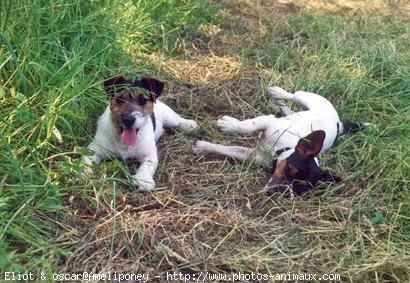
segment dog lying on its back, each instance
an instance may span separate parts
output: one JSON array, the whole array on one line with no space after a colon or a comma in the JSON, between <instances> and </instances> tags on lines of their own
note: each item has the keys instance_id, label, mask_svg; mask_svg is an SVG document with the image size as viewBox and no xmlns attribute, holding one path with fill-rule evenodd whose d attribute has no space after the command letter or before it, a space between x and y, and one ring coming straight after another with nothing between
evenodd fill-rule
<instances>
[{"instance_id":1,"label":"dog lying on its back","mask_svg":"<svg viewBox=\"0 0 410 283\"><path fill-rule=\"evenodd\" d=\"M289 185L292 185L293 191L297 194L305 192L320 181L328 181L337 182L342 179L328 170L323 170L319 167L316 157L318 153L328 150L342 133L347 129L340 120L338 114L330 102L317 94L299 91L294 94L288 92L278 87L269 87L268 93L280 108L285 117L277 118L273 115L262 116L252 119L241 121L226 115L217 121L217 126L224 132L247 134L259 133L260 142L254 149L238 146L225 146L202 141L196 143L196 153L214 153L234 158L242 161L252 158L258 161L265 161L269 167L272 160L273 173L265 187L267 194L272 195L276 193L285 191ZM285 100L292 101L302 107L306 111L294 112L281 102L276 100ZM349 121L349 127L360 125Z\"/></svg>"},{"instance_id":2,"label":"dog lying on its back","mask_svg":"<svg viewBox=\"0 0 410 283\"><path fill-rule=\"evenodd\" d=\"M84 157L85 164L90 165L94 162L98 164L103 160L113 157L120 157L124 159L136 159L141 163L134 177L136 185L141 189L149 190L155 188L155 183L153 177L158 164L158 160L156 144L163 132L163 127L179 127L184 130L191 129L197 127L197 123L192 120L185 119L181 117L165 104L157 100L164 88L164 84L157 79L146 77L139 79L126 79L122 76L118 76L104 81L104 88L110 97L110 101L105 111L99 119L94 140L88 147L96 153L92 156Z\"/></svg>"}]
</instances>

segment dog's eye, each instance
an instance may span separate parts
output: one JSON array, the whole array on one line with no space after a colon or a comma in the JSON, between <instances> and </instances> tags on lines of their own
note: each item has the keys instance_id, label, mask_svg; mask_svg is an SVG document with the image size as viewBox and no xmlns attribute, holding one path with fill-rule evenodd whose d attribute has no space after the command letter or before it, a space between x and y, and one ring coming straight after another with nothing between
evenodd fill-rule
<instances>
[{"instance_id":1,"label":"dog's eye","mask_svg":"<svg viewBox=\"0 0 410 283\"><path fill-rule=\"evenodd\" d=\"M147 99L144 97L143 96L139 96L138 100L138 104L142 106L143 106L147 103Z\"/></svg>"},{"instance_id":2,"label":"dog's eye","mask_svg":"<svg viewBox=\"0 0 410 283\"><path fill-rule=\"evenodd\" d=\"M293 175L292 172L291 167L288 165L286 165L284 169L284 171L285 175L289 177L289 176Z\"/></svg>"}]
</instances>

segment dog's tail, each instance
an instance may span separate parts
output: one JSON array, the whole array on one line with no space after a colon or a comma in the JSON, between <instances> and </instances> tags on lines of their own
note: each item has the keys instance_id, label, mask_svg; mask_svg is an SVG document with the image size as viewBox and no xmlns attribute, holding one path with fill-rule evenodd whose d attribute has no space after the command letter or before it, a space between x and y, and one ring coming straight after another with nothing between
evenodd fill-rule
<instances>
[{"instance_id":1,"label":"dog's tail","mask_svg":"<svg viewBox=\"0 0 410 283\"><path fill-rule=\"evenodd\" d=\"M345 133L353 134L370 126L372 126L372 124L370 123L362 123L350 121L342 121L342 124L343 128L341 132L341 134L347 134Z\"/></svg>"},{"instance_id":2,"label":"dog's tail","mask_svg":"<svg viewBox=\"0 0 410 283\"><path fill-rule=\"evenodd\" d=\"M340 136L346 134L346 133L353 134L363 129L373 125L374 124L366 123L362 123L350 121L342 121L341 126L340 123L337 123L337 133L338 133L333 144L333 146L337 145L339 142L339 140Z\"/></svg>"}]
</instances>

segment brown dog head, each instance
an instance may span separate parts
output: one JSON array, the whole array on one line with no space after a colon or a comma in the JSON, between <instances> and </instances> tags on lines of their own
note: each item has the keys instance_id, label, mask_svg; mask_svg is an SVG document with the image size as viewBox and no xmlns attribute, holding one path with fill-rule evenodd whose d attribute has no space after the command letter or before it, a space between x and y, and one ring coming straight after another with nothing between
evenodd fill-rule
<instances>
[{"instance_id":1,"label":"brown dog head","mask_svg":"<svg viewBox=\"0 0 410 283\"><path fill-rule=\"evenodd\" d=\"M156 100L161 94L164 87L164 84L157 79L146 77L139 79L127 79L122 76L117 76L104 81L103 86L106 91L110 96L110 108L112 121L124 144L129 145L135 144L139 129L145 120L145 118L153 113L153 107Z\"/></svg>"},{"instance_id":2,"label":"brown dog head","mask_svg":"<svg viewBox=\"0 0 410 283\"><path fill-rule=\"evenodd\" d=\"M318 181L327 181L338 182L342 179L328 170L322 170L315 161L315 158L322 149L326 134L323 130L318 130L299 140L295 148L295 151L288 157L278 162L268 183L265 187L266 192L270 197L276 193L283 193L290 185L296 194L301 194L316 185Z\"/></svg>"}]
</instances>

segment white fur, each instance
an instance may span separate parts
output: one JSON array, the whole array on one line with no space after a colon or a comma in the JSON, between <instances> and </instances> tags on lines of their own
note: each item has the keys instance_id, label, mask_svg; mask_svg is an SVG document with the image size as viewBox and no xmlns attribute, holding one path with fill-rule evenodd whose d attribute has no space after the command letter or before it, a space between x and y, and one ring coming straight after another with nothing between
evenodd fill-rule
<instances>
[{"instance_id":1,"label":"white fur","mask_svg":"<svg viewBox=\"0 0 410 283\"><path fill-rule=\"evenodd\" d=\"M227 146L201 141L196 142L195 151L199 153L214 153L235 158L242 161L252 157L258 161L270 162L276 151L288 147L292 149L278 156L278 161L283 160L291 154L300 138L304 137L316 130L323 130L327 133L321 152L328 150L333 144L337 136L343 131L341 122L336 111L330 102L317 94L301 91L292 94L278 87L270 87L267 94L276 100L283 100L292 101L300 106L306 111L297 112L293 112L284 104L278 101L275 104L279 106L285 116L277 119L274 115L266 115L242 121L228 116L223 117L217 121L217 126L224 132L244 134L250 134L259 133L259 142L256 147L252 149L238 146ZM339 124L339 133L337 131L337 124Z\"/></svg>"},{"instance_id":2,"label":"white fur","mask_svg":"<svg viewBox=\"0 0 410 283\"><path fill-rule=\"evenodd\" d=\"M141 164L137 171L133 176L140 189L147 190L155 189L155 183L153 178L158 164L158 159L156 143L163 133L163 127L179 127L184 130L188 130L197 127L197 123L195 121L182 118L169 107L165 104L157 100L153 110L155 114L156 126L155 133L153 126L152 121L150 116L145 116L138 112L134 112L136 119L133 128L139 128L137 139L135 145L128 145L124 144L115 129L111 117L111 111L109 105L99 119L96 133L94 139L88 147L96 153L92 156L88 156L84 157L84 162L90 166L93 162L97 164L106 159L115 157L119 157L123 159L137 159ZM87 167L87 171L90 172L90 167Z\"/></svg>"}]
</instances>

